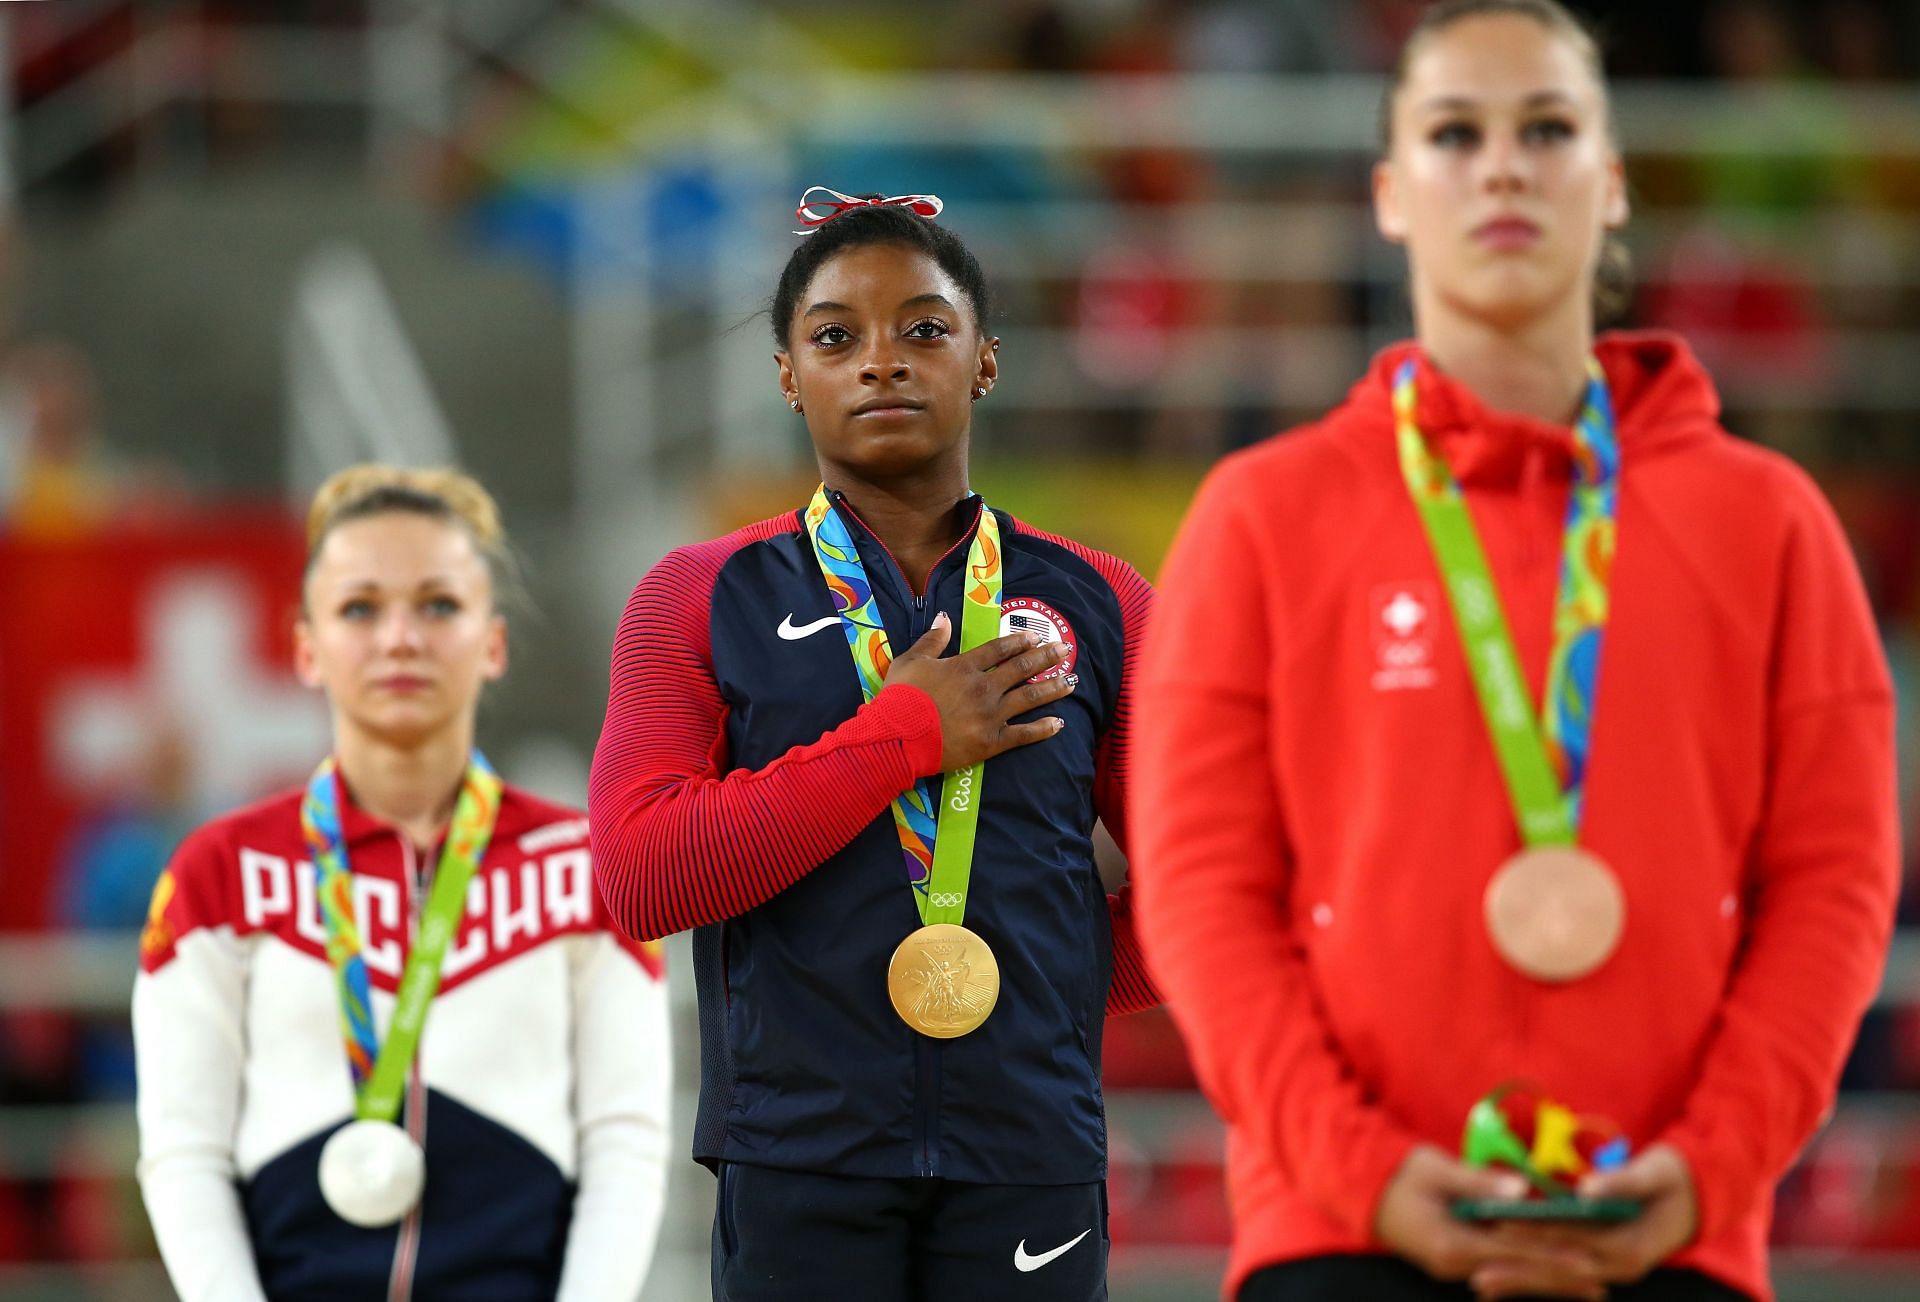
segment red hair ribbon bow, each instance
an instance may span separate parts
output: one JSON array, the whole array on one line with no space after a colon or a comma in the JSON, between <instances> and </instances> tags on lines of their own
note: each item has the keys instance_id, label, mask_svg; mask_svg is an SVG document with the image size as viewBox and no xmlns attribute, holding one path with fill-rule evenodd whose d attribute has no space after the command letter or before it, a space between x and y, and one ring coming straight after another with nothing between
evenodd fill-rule
<instances>
[{"instance_id":1,"label":"red hair ribbon bow","mask_svg":"<svg viewBox=\"0 0 1920 1302\"><path fill-rule=\"evenodd\" d=\"M943 210L943 201L934 195L906 195L886 197L860 198L844 194L817 184L806 189L795 215L806 229L794 233L805 234L847 212L870 206L902 206L922 217L930 219L938 216ZM829 197L813 198L817 193Z\"/></svg>"}]
</instances>

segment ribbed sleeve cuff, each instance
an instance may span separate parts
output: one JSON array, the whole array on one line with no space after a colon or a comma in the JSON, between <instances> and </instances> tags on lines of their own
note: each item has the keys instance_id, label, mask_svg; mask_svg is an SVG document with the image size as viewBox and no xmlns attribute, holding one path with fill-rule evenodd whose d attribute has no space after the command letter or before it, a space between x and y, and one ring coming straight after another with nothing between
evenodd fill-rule
<instances>
[{"instance_id":1,"label":"ribbed sleeve cuff","mask_svg":"<svg viewBox=\"0 0 1920 1302\"><path fill-rule=\"evenodd\" d=\"M1412 1136L1390 1127L1383 1127L1379 1134L1350 1153L1347 1188L1331 1210L1369 1243L1381 1246L1376 1231L1379 1207L1388 1185L1401 1168L1416 1142Z\"/></svg>"},{"instance_id":2,"label":"ribbed sleeve cuff","mask_svg":"<svg viewBox=\"0 0 1920 1302\"><path fill-rule=\"evenodd\" d=\"M1660 1141L1669 1144L1681 1154L1689 1169L1695 1199L1698 1227L1696 1241L1711 1240L1740 1222L1752 1209L1754 1193L1741 1193L1742 1176L1715 1159L1712 1145L1696 1131L1680 1125L1660 1136Z\"/></svg>"},{"instance_id":3,"label":"ribbed sleeve cuff","mask_svg":"<svg viewBox=\"0 0 1920 1302\"><path fill-rule=\"evenodd\" d=\"M914 779L933 776L942 772L941 763L943 744L939 712L932 698L923 690L907 684L895 684L883 688L865 708L875 724L898 735L906 749L906 757Z\"/></svg>"}]
</instances>

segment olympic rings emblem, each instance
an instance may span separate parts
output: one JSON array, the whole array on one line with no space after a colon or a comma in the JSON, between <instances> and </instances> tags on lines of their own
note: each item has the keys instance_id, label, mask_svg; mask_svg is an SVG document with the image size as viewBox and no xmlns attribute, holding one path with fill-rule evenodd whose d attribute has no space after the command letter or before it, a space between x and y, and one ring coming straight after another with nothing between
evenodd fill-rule
<instances>
[{"instance_id":1,"label":"olympic rings emblem","mask_svg":"<svg viewBox=\"0 0 1920 1302\"><path fill-rule=\"evenodd\" d=\"M929 897L931 904L937 907L959 907L963 899L963 894L959 892L932 892Z\"/></svg>"}]
</instances>

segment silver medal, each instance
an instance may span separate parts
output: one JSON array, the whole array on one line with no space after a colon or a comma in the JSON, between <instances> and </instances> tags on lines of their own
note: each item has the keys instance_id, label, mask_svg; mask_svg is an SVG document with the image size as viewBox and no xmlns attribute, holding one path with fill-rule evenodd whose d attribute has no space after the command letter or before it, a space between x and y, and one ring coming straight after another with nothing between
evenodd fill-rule
<instances>
[{"instance_id":1,"label":"silver medal","mask_svg":"<svg viewBox=\"0 0 1920 1302\"><path fill-rule=\"evenodd\" d=\"M419 1202L426 1176L423 1149L398 1125L385 1121L362 1119L351 1122L331 1136L322 1149L318 1173L322 1196L339 1217L359 1227L374 1228L397 1223Z\"/></svg>"}]
</instances>

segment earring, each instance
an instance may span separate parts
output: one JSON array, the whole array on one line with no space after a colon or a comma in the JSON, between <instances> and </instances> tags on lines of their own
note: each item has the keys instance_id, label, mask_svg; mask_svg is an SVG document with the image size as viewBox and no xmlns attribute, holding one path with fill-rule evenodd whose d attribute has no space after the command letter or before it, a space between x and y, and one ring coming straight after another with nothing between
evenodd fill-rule
<instances>
[{"instance_id":1,"label":"earring","mask_svg":"<svg viewBox=\"0 0 1920 1302\"><path fill-rule=\"evenodd\" d=\"M789 398L789 405L794 412L800 412L802 408L801 402L796 398Z\"/></svg>"},{"instance_id":2,"label":"earring","mask_svg":"<svg viewBox=\"0 0 1920 1302\"><path fill-rule=\"evenodd\" d=\"M977 401L986 396L988 389L984 386L976 386L972 392L972 400Z\"/></svg>"}]
</instances>

